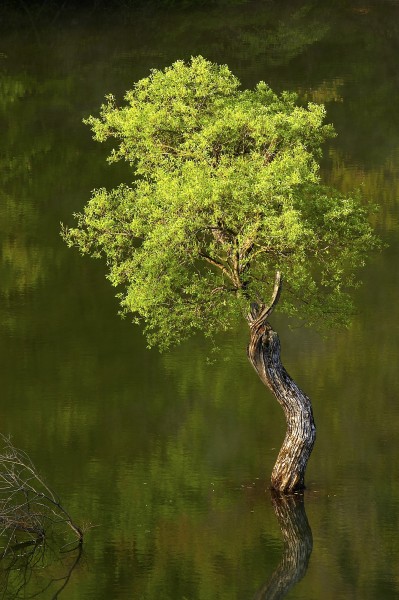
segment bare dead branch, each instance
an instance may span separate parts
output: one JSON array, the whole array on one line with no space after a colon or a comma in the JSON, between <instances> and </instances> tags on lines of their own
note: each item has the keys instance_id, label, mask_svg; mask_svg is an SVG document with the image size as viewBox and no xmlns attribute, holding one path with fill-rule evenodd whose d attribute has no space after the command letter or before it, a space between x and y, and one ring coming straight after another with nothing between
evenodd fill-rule
<instances>
[{"instance_id":1,"label":"bare dead branch","mask_svg":"<svg viewBox=\"0 0 399 600\"><path fill-rule=\"evenodd\" d=\"M8 437L0 436L3 441L3 450L0 454L0 558L6 555L13 544L23 543L27 541L38 542L44 539L48 533L48 529L56 524L64 524L71 528L75 534L80 545L83 541L83 531L72 519L68 512L61 503L59 498L38 473L37 469L26 453L14 447ZM25 536L21 541L16 538L18 534Z\"/></svg>"}]
</instances>

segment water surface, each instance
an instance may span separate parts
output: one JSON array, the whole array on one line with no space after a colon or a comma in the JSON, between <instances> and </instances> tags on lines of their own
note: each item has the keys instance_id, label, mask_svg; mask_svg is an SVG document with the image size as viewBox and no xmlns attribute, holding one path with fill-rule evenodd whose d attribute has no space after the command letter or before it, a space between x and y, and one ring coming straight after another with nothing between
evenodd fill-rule
<instances>
[{"instance_id":1,"label":"water surface","mask_svg":"<svg viewBox=\"0 0 399 600\"><path fill-rule=\"evenodd\" d=\"M398 240L399 94L399 6L398 2L282 3L267 1L195 9L195 2L180 10L132 9L51 12L51 5L40 13L33 3L29 14L0 8L0 312L1 432L12 435L14 443L28 453L79 523L96 525L87 532L83 554L60 597L76 600L119 598L192 600L272 598L269 584L280 567L288 544L266 486L285 429L280 407L258 381L246 359L247 328L219 340L228 361L207 363L211 348L199 337L164 355L146 349L140 330L118 316L114 291L104 278L104 266L66 248L59 236L59 222L72 223L72 213L82 208L93 188L130 180L128 168L106 164L107 148L93 142L81 119L97 112L106 92L122 98L123 92L152 69L201 53L213 61L226 62L248 88L262 78L277 90L297 90L302 101L323 101L339 135L325 150L323 177L344 191L358 186L382 208L373 220L388 248L370 260L363 274L364 286L356 292L357 314L349 331L333 332L325 340L312 331L288 328L284 319L276 317L287 368L312 399L318 430L317 444L309 464L304 504L313 542L305 575L285 596L297 599L361 598L369 600L399 597L398 558L399 473L398 448L399 424L399 304ZM46 583L46 571L27 584L26 598ZM53 598L54 585L40 596ZM11 588L2 597L17 597Z\"/></svg>"}]
</instances>

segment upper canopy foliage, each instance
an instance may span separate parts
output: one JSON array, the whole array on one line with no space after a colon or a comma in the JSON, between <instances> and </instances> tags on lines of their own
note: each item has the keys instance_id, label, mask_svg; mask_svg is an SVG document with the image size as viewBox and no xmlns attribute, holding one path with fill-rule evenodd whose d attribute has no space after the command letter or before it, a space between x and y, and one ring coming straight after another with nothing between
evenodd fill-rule
<instances>
[{"instance_id":1,"label":"upper canopy foliage","mask_svg":"<svg viewBox=\"0 0 399 600\"><path fill-rule=\"evenodd\" d=\"M214 64L197 56L189 64L179 61L163 71L154 70L149 77L141 80L125 95L126 105L118 107L112 94L101 108L100 117L88 119L97 141L116 138L117 145L108 160L115 161L123 158L131 164L136 176L131 186L122 185L113 190L96 189L82 214L77 215L77 228L63 230L68 245L76 245L84 253L106 257L111 284L121 287L120 299L124 311L133 313L136 321L143 320L150 345L157 343L161 348L180 341L196 330L211 334L231 327L237 319L246 314L251 301L268 302L277 269L282 271L286 285L278 308L311 324L321 321L332 325L346 323L351 311L351 301L344 289L356 284L355 270L362 265L369 250L378 244L368 223L367 212L356 195L345 195L321 185L318 165L323 141L334 134L332 127L324 124L324 106L309 103L306 108L297 106L295 94L283 92L279 97L262 81L252 90L239 90L239 82L227 67Z\"/></svg>"}]
</instances>

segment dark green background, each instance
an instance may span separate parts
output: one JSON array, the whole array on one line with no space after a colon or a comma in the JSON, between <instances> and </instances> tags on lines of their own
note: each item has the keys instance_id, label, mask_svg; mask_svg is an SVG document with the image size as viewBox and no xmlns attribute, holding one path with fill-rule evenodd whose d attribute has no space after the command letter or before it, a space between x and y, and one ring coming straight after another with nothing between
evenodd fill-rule
<instances>
[{"instance_id":1,"label":"dark green background","mask_svg":"<svg viewBox=\"0 0 399 600\"><path fill-rule=\"evenodd\" d=\"M247 328L219 341L228 362L207 363L212 350L200 337L165 355L147 350L139 329L118 317L114 291L105 279L103 265L66 248L59 235L60 221L72 223L72 213L81 209L93 188L130 180L126 166L106 164L107 147L95 143L81 119L97 112L105 94L112 91L121 101L124 91L153 69L200 53L213 61L227 63L247 88L263 78L275 89L297 90L302 101L323 101L339 136L325 150L323 177L344 191L361 186L365 195L382 207L374 222L388 248L371 259L363 274L364 285L356 294L357 314L349 331L334 331L325 341L307 329L290 329L277 315L273 323L281 333L284 363L313 401L319 436L308 470L305 504L315 543L306 577L286 597L300 599L399 599L399 457L399 304L398 236L399 106L399 2L361 2L203 2L92 2L83 10L75 2L39 2L4 2L0 11L0 432L12 435L15 445L26 450L78 522L97 525L86 536L83 556L62 595L69 599L214 600L251 598L271 576L280 559L283 544L266 485L285 429L281 409L259 382L246 359ZM27 596L45 584L46 572L31 581Z\"/></svg>"}]
</instances>

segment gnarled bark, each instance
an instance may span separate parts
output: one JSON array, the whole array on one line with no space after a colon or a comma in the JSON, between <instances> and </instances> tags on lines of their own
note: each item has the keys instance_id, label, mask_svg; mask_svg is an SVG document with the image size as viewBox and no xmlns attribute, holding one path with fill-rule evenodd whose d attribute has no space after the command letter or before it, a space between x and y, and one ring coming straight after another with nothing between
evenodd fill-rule
<instances>
[{"instance_id":1,"label":"gnarled bark","mask_svg":"<svg viewBox=\"0 0 399 600\"><path fill-rule=\"evenodd\" d=\"M272 490L272 499L273 507L281 529L284 545L281 559L270 579L255 595L254 600L282 600L297 582L303 578L306 572L313 546L312 534L305 511L303 494L281 494Z\"/></svg>"},{"instance_id":2,"label":"gnarled bark","mask_svg":"<svg viewBox=\"0 0 399 600\"><path fill-rule=\"evenodd\" d=\"M281 362L279 337L268 322L268 318L278 302L281 291L282 282L280 273L277 273L273 296L269 306L253 304L251 308L251 313L248 317L251 333L251 337L248 349L248 357L263 383L271 390L282 407L285 414L287 425L286 435L272 472L271 485L273 489L283 492L291 492L304 488L304 479L307 463L315 441L316 432L311 403L308 397L297 385L288 374Z\"/></svg>"}]
</instances>

